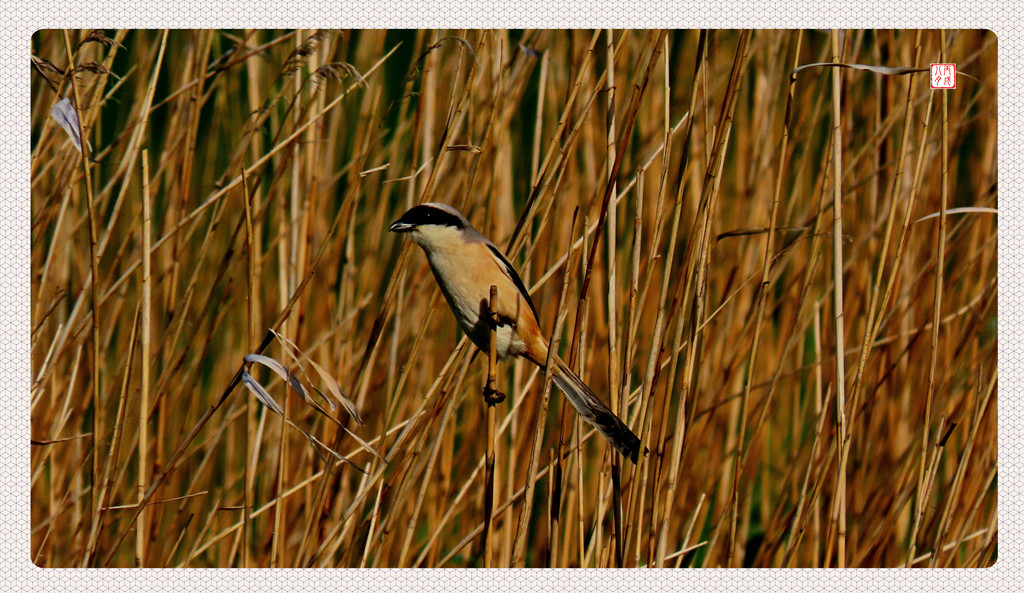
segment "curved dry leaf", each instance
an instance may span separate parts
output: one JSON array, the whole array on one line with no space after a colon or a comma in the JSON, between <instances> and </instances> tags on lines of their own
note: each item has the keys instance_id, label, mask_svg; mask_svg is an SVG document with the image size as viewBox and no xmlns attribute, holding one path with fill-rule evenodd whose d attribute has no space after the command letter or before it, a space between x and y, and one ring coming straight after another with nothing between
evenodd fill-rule
<instances>
[{"instance_id":1,"label":"curved dry leaf","mask_svg":"<svg viewBox=\"0 0 1024 593\"><path fill-rule=\"evenodd\" d=\"M475 153L481 153L482 149L478 146L470 144L458 144L454 145L450 145L446 147L446 151L465 151Z\"/></svg>"},{"instance_id":2,"label":"curved dry leaf","mask_svg":"<svg viewBox=\"0 0 1024 593\"><path fill-rule=\"evenodd\" d=\"M335 399L360 426L365 426L353 401L346 397L342 392L339 384L330 374L314 361L307 357L306 359L315 369Z\"/></svg>"},{"instance_id":3,"label":"curved dry leaf","mask_svg":"<svg viewBox=\"0 0 1024 593\"><path fill-rule=\"evenodd\" d=\"M308 372L303 363L303 359L309 359L293 342L271 328L270 333L277 337L281 343L285 352L304 374L316 393L320 395L328 405L333 412L337 409L338 404L314 386L309 378ZM305 400L312 405L323 411L311 398ZM331 419L337 422L333 417Z\"/></svg>"},{"instance_id":4,"label":"curved dry leaf","mask_svg":"<svg viewBox=\"0 0 1024 593\"><path fill-rule=\"evenodd\" d=\"M752 227L750 228L738 229L721 233L715 237L720 240L725 238L752 235L767 233L769 229L765 227ZM775 227L775 232L804 232L808 230L808 227L804 226L796 227L784 227L779 226Z\"/></svg>"},{"instance_id":5,"label":"curved dry leaf","mask_svg":"<svg viewBox=\"0 0 1024 593\"><path fill-rule=\"evenodd\" d=\"M248 354L243 357L245 361L251 363L259 363L271 369L277 374L295 391L305 400L308 400L308 393L295 376L286 369L283 364L268 356L257 354Z\"/></svg>"},{"instance_id":6,"label":"curved dry leaf","mask_svg":"<svg viewBox=\"0 0 1024 593\"><path fill-rule=\"evenodd\" d=\"M816 67L834 67L845 68L868 71L884 75L903 75L922 72L928 72L929 68L900 67L882 66L863 64L828 62L819 62L815 63L805 64L793 69L790 74L791 79L795 79L796 75L803 70Z\"/></svg>"},{"instance_id":7,"label":"curved dry leaf","mask_svg":"<svg viewBox=\"0 0 1024 593\"><path fill-rule=\"evenodd\" d=\"M998 214L998 210L994 208L982 207L960 207L956 208L951 208L946 210L946 214L975 213L985 213ZM940 216L942 212L936 212L920 218L914 221L915 224L929 219L935 218Z\"/></svg>"},{"instance_id":8,"label":"curved dry leaf","mask_svg":"<svg viewBox=\"0 0 1024 593\"><path fill-rule=\"evenodd\" d=\"M77 150L81 153L82 149L80 130L80 126L76 111L69 98L65 97L56 103L50 111L50 115L64 131L68 134Z\"/></svg>"},{"instance_id":9,"label":"curved dry leaf","mask_svg":"<svg viewBox=\"0 0 1024 593\"><path fill-rule=\"evenodd\" d=\"M326 396L318 389L312 385L307 372L301 361L292 350L293 344L285 344L284 351L299 368L314 391L328 404L332 411L337 409L337 405ZM319 402L315 400L307 390L300 391L303 401L337 425L341 424L333 415L322 407ZM291 378L293 389L296 384L301 385L295 375L291 374Z\"/></svg>"},{"instance_id":10,"label":"curved dry leaf","mask_svg":"<svg viewBox=\"0 0 1024 593\"><path fill-rule=\"evenodd\" d=\"M297 376L286 369L283 364L270 357L256 354L250 354L245 357L246 362L257 362L267 366L284 379L293 390L310 406L336 424L341 423L328 412L317 402L312 398L309 392L303 385ZM323 397L322 393L315 389Z\"/></svg>"},{"instance_id":11,"label":"curved dry leaf","mask_svg":"<svg viewBox=\"0 0 1024 593\"><path fill-rule=\"evenodd\" d=\"M242 371L241 379L244 385L267 407L284 418L284 411L263 387L246 371Z\"/></svg>"},{"instance_id":12,"label":"curved dry leaf","mask_svg":"<svg viewBox=\"0 0 1024 593\"><path fill-rule=\"evenodd\" d=\"M334 377L304 353L290 340L274 330L275 336L292 351L288 353L298 360L294 352L298 352L302 359L311 364L333 397L329 397L320 390L316 390L328 403L332 410L336 410L339 404L344 407L346 411L360 426L365 426L353 401L348 398L343 394L339 384Z\"/></svg>"},{"instance_id":13,"label":"curved dry leaf","mask_svg":"<svg viewBox=\"0 0 1024 593\"><path fill-rule=\"evenodd\" d=\"M241 379L244 385L269 409L281 416L288 425L303 434L308 441L313 445L315 451L323 458L321 449L337 459L350 465L365 474L365 469L353 463L343 455L334 450L315 437L314 435L295 424L285 415L284 411L263 387L247 371L242 371ZM375 455L378 455L369 445L361 442L368 451Z\"/></svg>"}]
</instances>

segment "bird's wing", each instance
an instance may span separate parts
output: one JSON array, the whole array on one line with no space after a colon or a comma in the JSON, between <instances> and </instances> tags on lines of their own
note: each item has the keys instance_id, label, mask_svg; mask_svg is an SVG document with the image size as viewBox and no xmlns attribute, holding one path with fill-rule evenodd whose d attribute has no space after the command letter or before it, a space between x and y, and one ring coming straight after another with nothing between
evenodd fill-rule
<instances>
[{"instance_id":1,"label":"bird's wing","mask_svg":"<svg viewBox=\"0 0 1024 593\"><path fill-rule=\"evenodd\" d=\"M539 316L527 289L515 269L496 246L488 241L487 246L491 254L498 266L513 282L533 313L535 319L539 319Z\"/></svg>"}]
</instances>

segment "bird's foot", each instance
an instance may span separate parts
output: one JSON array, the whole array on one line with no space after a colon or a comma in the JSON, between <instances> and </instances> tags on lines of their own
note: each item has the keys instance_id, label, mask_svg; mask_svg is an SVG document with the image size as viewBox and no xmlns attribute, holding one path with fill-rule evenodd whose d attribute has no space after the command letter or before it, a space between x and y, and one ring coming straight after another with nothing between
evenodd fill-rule
<instances>
[{"instance_id":1,"label":"bird's foot","mask_svg":"<svg viewBox=\"0 0 1024 593\"><path fill-rule=\"evenodd\" d=\"M486 403L491 406L501 403L506 399L506 395L499 391L488 386L485 386L483 390L483 397Z\"/></svg>"}]
</instances>

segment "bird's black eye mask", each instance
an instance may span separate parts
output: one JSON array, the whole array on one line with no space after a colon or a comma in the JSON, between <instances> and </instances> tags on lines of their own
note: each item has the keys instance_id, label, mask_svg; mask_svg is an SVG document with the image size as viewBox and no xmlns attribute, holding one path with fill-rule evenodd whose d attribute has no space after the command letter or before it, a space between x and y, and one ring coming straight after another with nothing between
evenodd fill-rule
<instances>
[{"instance_id":1,"label":"bird's black eye mask","mask_svg":"<svg viewBox=\"0 0 1024 593\"><path fill-rule=\"evenodd\" d=\"M466 227L460 217L441 209L434 207L422 205L413 208L406 212L395 224L407 225L411 227L426 225L449 226L460 230Z\"/></svg>"}]
</instances>

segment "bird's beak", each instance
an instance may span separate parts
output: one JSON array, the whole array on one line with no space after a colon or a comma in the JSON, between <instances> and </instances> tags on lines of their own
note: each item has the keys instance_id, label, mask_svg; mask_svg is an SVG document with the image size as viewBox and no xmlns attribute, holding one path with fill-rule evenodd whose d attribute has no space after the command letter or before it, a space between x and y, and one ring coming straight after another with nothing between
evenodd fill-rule
<instances>
[{"instance_id":1,"label":"bird's beak","mask_svg":"<svg viewBox=\"0 0 1024 593\"><path fill-rule=\"evenodd\" d=\"M407 232L413 229L415 225L412 225L398 221L396 221L390 226L389 231L391 232L400 233Z\"/></svg>"}]
</instances>

